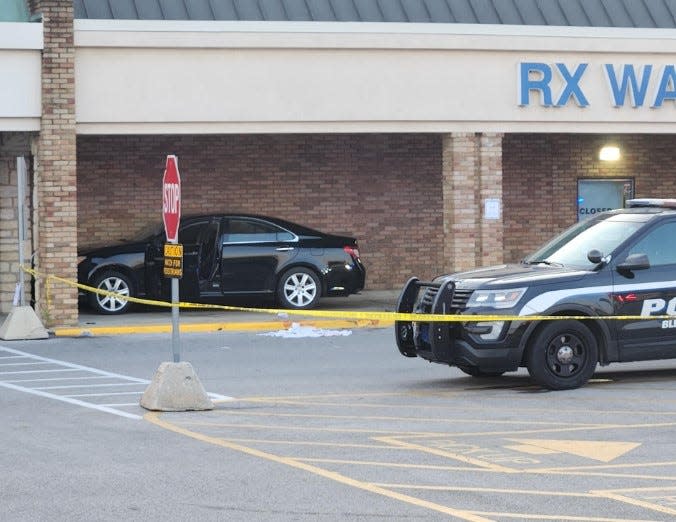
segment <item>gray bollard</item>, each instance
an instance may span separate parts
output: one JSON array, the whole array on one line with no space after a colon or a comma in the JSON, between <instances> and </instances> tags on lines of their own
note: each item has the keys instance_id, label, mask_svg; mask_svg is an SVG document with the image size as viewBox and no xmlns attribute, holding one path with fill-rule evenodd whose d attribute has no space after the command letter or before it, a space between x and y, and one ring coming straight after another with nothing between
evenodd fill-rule
<instances>
[{"instance_id":1,"label":"gray bollard","mask_svg":"<svg viewBox=\"0 0 676 522\"><path fill-rule=\"evenodd\" d=\"M206 393L191 364L187 362L162 362L156 372L150 384L141 397L140 404L143 408L153 411L183 411L210 410L215 407Z\"/></svg>"}]
</instances>

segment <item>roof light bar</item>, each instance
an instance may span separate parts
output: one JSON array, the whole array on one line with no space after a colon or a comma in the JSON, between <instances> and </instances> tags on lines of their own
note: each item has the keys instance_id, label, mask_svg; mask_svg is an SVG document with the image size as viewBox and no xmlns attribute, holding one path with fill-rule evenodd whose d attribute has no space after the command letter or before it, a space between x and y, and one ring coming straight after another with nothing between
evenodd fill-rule
<instances>
[{"instance_id":1,"label":"roof light bar","mask_svg":"<svg viewBox=\"0 0 676 522\"><path fill-rule=\"evenodd\" d=\"M631 199L626 202L628 208L645 207L676 208L676 199L643 198L641 199Z\"/></svg>"}]
</instances>

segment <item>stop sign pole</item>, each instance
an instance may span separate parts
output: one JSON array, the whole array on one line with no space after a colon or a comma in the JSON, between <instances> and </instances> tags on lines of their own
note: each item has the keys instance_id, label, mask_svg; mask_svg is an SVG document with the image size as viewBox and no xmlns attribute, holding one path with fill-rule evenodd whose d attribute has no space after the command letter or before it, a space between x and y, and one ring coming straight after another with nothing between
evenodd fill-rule
<instances>
[{"instance_id":1,"label":"stop sign pole","mask_svg":"<svg viewBox=\"0 0 676 522\"><path fill-rule=\"evenodd\" d=\"M178 158L174 155L168 155L166 161L166 165L163 177L163 185L162 189L163 199L163 220L165 228L166 239L169 244L178 244L178 233L181 211L181 182L178 167ZM171 281L172 327L172 350L174 363L180 362L179 315L179 278L172 276Z\"/></svg>"},{"instance_id":2,"label":"stop sign pole","mask_svg":"<svg viewBox=\"0 0 676 522\"><path fill-rule=\"evenodd\" d=\"M172 348L174 359L173 363L163 361L140 400L141 406L152 411L197 411L214 409L214 405L198 379L190 363L180 361L179 326L178 322L179 308L178 303L179 285L178 280L182 275L182 245L178 243L178 234L181 210L181 184L176 155L168 155L163 180L163 217L167 242L164 246L164 276L172 278Z\"/></svg>"}]
</instances>

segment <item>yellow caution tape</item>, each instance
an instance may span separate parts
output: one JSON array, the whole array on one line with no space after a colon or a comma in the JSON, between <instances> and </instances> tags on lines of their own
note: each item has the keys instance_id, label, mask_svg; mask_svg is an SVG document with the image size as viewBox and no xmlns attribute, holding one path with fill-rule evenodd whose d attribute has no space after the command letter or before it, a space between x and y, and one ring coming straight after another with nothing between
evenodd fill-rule
<instances>
[{"instance_id":1,"label":"yellow caution tape","mask_svg":"<svg viewBox=\"0 0 676 522\"><path fill-rule=\"evenodd\" d=\"M462 314L454 315L367 311L298 310L288 309L239 307L235 306L184 302L180 302L175 305L167 301L144 299L127 296L114 292L99 289L56 276L42 274L35 270L25 266L21 266L22 270L38 279L45 279L49 290L49 280L57 281L76 288L101 295L113 297L134 303L169 308L176 306L182 309L206 309L249 312L280 315L329 318L356 319L364 319L380 321L427 322L461 322L526 321L567 320L676 320L676 316L664 315L642 316L630 315L612 316L566 315L553 316L537 315L518 316L514 315L472 315Z\"/></svg>"}]
</instances>

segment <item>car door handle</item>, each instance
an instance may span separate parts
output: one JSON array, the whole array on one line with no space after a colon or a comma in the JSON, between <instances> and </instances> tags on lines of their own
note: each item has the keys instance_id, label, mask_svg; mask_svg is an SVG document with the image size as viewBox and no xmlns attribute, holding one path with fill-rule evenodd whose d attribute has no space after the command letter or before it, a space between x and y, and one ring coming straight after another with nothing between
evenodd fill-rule
<instances>
[{"instance_id":1,"label":"car door handle","mask_svg":"<svg viewBox=\"0 0 676 522\"><path fill-rule=\"evenodd\" d=\"M294 250L294 247L280 247L275 249L277 250L275 251L283 252L290 251Z\"/></svg>"}]
</instances>

